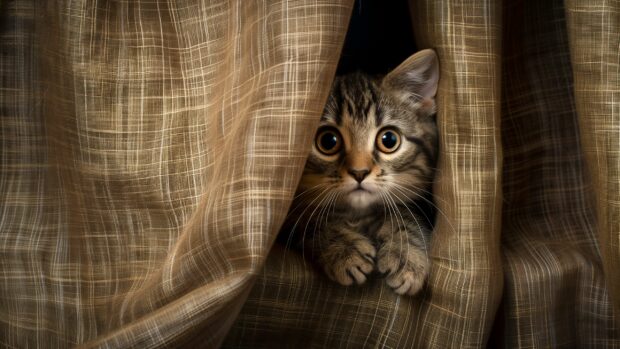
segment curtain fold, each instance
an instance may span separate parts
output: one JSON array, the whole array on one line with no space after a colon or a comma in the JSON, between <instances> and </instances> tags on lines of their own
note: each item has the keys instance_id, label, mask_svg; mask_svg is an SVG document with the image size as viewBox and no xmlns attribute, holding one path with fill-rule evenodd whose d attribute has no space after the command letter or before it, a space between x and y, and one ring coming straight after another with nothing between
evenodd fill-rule
<instances>
[{"instance_id":1,"label":"curtain fold","mask_svg":"<svg viewBox=\"0 0 620 349\"><path fill-rule=\"evenodd\" d=\"M575 107L578 112L583 151L593 180L592 191L596 199L597 224L596 228L608 287L615 307L615 314L620 314L620 245L620 185L620 19L620 4L616 2L566 0L566 10L572 67L574 76Z\"/></svg>"},{"instance_id":2,"label":"curtain fold","mask_svg":"<svg viewBox=\"0 0 620 349\"><path fill-rule=\"evenodd\" d=\"M202 347L217 347L231 326L275 238L291 200L337 64L351 8L350 2L319 1L205 2L132 1L128 2L3 2L3 43L2 128L2 255L0 346L129 347L179 346L198 340Z\"/></svg>"},{"instance_id":3,"label":"curtain fold","mask_svg":"<svg viewBox=\"0 0 620 349\"><path fill-rule=\"evenodd\" d=\"M420 338L419 346L464 348L485 346L502 293L503 284L500 245L502 189L502 145L500 131L501 120L500 107L502 6L500 2L486 1L467 3L428 0L424 1L410 1L414 33L419 47L434 47L440 58L440 83L437 95L437 121L440 134L440 153L434 189L438 214L433 236L431 256L433 263L429 284L430 292L421 300L424 311L422 325L414 330Z\"/></svg>"},{"instance_id":4,"label":"curtain fold","mask_svg":"<svg viewBox=\"0 0 620 349\"><path fill-rule=\"evenodd\" d=\"M288 250L274 241L294 194L337 65L354 1L84 1L58 2L0 1L0 347L212 347L247 348L300 347L390 347L394 348L563 347L620 348L620 4L616 1L455 1L409 0L417 46L438 51L441 73L437 103L441 150L433 193L438 210L431 251L432 268L427 287L416 297L398 297L377 277L360 287L342 287L330 281L296 251Z\"/></svg>"},{"instance_id":5,"label":"curtain fold","mask_svg":"<svg viewBox=\"0 0 620 349\"><path fill-rule=\"evenodd\" d=\"M504 150L502 247L506 283L496 336L507 347L517 345L527 347L614 347L618 345L618 323L613 311L605 281L619 277L616 272L604 273L599 250L605 243L597 238L597 209L592 193L599 192L592 184L590 172L584 158L583 131L579 124L580 110L575 108L577 77L571 63L571 51L577 45L570 35L571 31L578 30L566 17L568 9L563 1L530 2L526 1L505 2L503 37L502 139Z\"/></svg>"}]
</instances>

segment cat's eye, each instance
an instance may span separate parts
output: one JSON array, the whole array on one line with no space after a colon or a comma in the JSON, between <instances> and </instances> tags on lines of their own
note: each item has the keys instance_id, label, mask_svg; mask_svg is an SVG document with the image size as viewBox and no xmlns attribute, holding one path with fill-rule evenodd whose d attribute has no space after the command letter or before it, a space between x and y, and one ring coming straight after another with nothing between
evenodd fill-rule
<instances>
[{"instance_id":1,"label":"cat's eye","mask_svg":"<svg viewBox=\"0 0 620 349\"><path fill-rule=\"evenodd\" d=\"M331 127L320 128L315 139L317 149L322 153L326 155L332 155L336 153L340 150L342 143L342 138L339 132L335 128Z\"/></svg>"},{"instance_id":2,"label":"cat's eye","mask_svg":"<svg viewBox=\"0 0 620 349\"><path fill-rule=\"evenodd\" d=\"M377 148L382 152L387 153L392 153L398 149L401 143L401 137L399 133L395 130L391 128L382 129L377 135L376 144Z\"/></svg>"}]
</instances>

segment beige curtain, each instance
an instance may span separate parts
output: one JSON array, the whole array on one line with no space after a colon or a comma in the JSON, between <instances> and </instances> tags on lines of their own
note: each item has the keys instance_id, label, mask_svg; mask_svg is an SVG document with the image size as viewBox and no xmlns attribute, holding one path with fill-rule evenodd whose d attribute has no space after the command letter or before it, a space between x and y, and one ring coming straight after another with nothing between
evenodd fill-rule
<instances>
[{"instance_id":1,"label":"beige curtain","mask_svg":"<svg viewBox=\"0 0 620 349\"><path fill-rule=\"evenodd\" d=\"M411 15L418 46L436 48L441 64L438 112L441 146L435 190L438 213L431 251L433 266L427 288L417 297L398 297L377 280L358 288L344 288L329 281L296 253L273 243L292 199L337 64L353 1L70 1L46 2L0 0L0 347L223 347L238 348L319 347L465 348L470 347L620 347L620 3L612 1L411 1Z\"/></svg>"}]
</instances>

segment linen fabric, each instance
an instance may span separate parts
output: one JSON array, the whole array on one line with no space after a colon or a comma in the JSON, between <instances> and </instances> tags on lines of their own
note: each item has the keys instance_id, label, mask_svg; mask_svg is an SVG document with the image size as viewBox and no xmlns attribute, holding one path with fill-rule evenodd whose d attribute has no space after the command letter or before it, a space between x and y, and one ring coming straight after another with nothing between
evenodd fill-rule
<instances>
[{"instance_id":1,"label":"linen fabric","mask_svg":"<svg viewBox=\"0 0 620 349\"><path fill-rule=\"evenodd\" d=\"M339 287L297 252L274 242L294 195L337 66L353 6L352 0L324 1L65 1L49 2L0 0L0 347L184 347L271 348L278 347L347 348L374 347L407 348L551 347L620 348L620 4L616 1L410 1L411 18L418 48L434 48L439 55L441 75L437 97L440 152L434 188L437 215L430 254L432 269L426 286L417 297L397 297L378 275L359 287Z\"/></svg>"}]
</instances>

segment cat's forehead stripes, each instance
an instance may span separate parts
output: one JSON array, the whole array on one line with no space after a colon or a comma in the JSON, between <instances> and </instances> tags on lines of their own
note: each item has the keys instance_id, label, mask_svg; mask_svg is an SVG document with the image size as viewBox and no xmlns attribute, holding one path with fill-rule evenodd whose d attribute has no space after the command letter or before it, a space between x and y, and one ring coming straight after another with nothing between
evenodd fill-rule
<instances>
[{"instance_id":1,"label":"cat's forehead stripes","mask_svg":"<svg viewBox=\"0 0 620 349\"><path fill-rule=\"evenodd\" d=\"M418 115L419 109L424 106L419 103L405 103L394 96L381 85L381 80L361 73L354 73L344 76L336 77L322 118L322 123L336 127L340 132L343 139L343 150L347 152L365 149L370 152L377 152L374 148L376 134L384 127L393 127L402 133L403 140L423 149L422 152L429 157L435 154L426 150L434 148L434 140L436 136L436 130L433 118ZM373 155L378 159L378 154Z\"/></svg>"},{"instance_id":2,"label":"cat's forehead stripes","mask_svg":"<svg viewBox=\"0 0 620 349\"><path fill-rule=\"evenodd\" d=\"M324 121L331 121L338 125L342 124L343 118L351 118L352 121L364 124L371 118L377 126L381 121L381 113L379 113L379 102L381 97L381 93L375 80L360 73L356 73L345 76L335 78L331 94L328 100L323 117Z\"/></svg>"}]
</instances>

